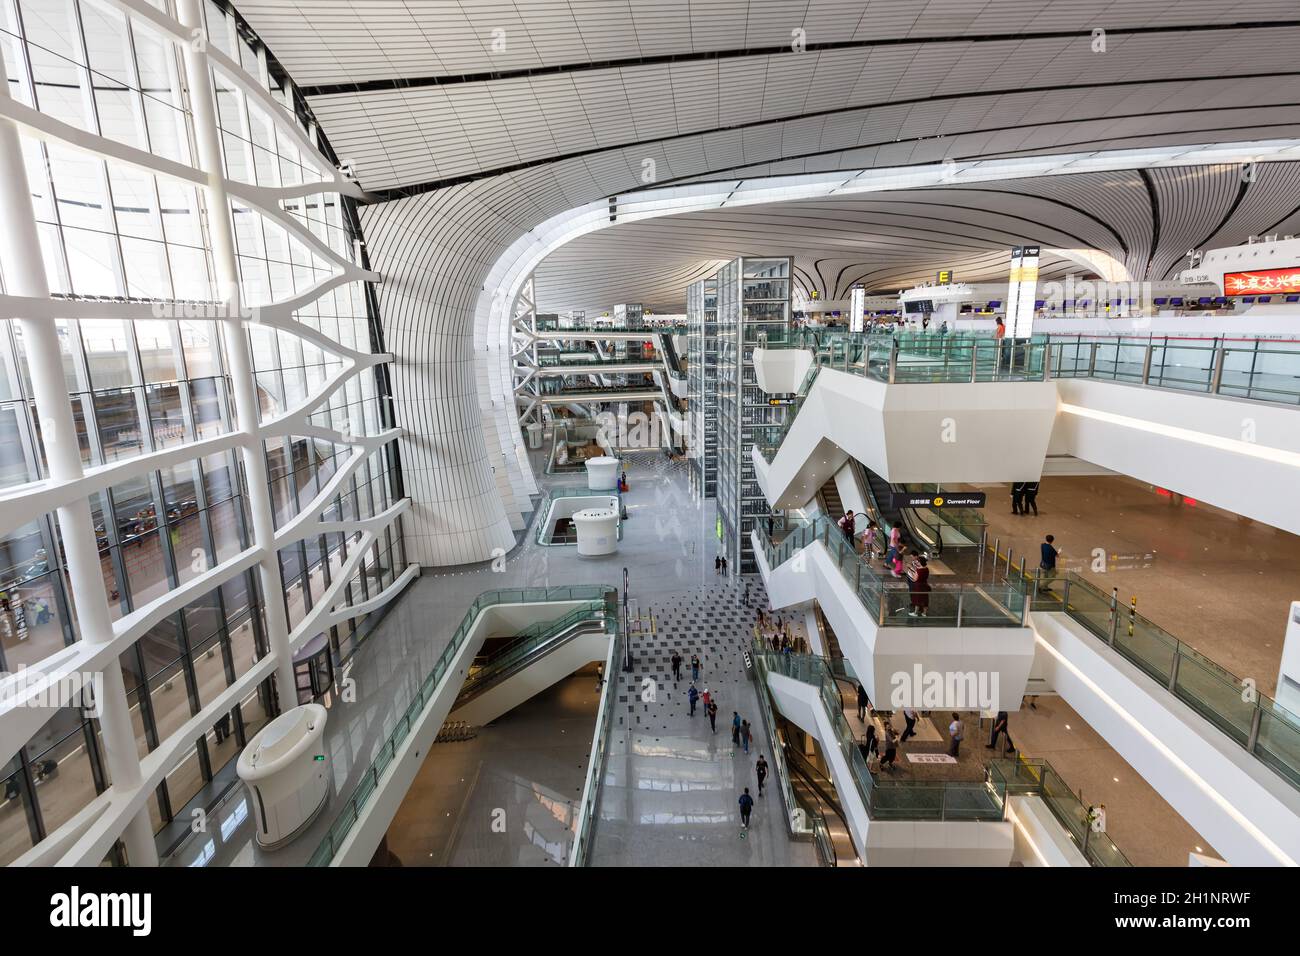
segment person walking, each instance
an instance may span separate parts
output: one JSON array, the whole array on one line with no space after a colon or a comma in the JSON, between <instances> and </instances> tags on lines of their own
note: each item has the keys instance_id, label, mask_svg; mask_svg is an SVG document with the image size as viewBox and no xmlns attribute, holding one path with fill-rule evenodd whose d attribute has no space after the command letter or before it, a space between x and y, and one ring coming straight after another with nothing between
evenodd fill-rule
<instances>
[{"instance_id":1,"label":"person walking","mask_svg":"<svg viewBox=\"0 0 1300 956\"><path fill-rule=\"evenodd\" d=\"M715 557L715 574L721 574L722 562L722 558L720 554Z\"/></svg>"},{"instance_id":2,"label":"person walking","mask_svg":"<svg viewBox=\"0 0 1300 956\"><path fill-rule=\"evenodd\" d=\"M1054 535L1047 534L1040 548L1040 580L1038 589L1040 593L1051 591L1051 585L1057 575L1057 560L1060 552L1054 545Z\"/></svg>"},{"instance_id":3,"label":"person walking","mask_svg":"<svg viewBox=\"0 0 1300 956\"><path fill-rule=\"evenodd\" d=\"M915 728L918 717L916 710L909 707L904 707L903 712L905 723L905 728L899 739L900 743L905 741L910 737L916 736Z\"/></svg>"},{"instance_id":4,"label":"person walking","mask_svg":"<svg viewBox=\"0 0 1300 956\"><path fill-rule=\"evenodd\" d=\"M884 753L880 761L880 768L883 772L887 767L891 771L895 769L895 764L899 739L890 722L886 721L884 725Z\"/></svg>"},{"instance_id":5,"label":"person walking","mask_svg":"<svg viewBox=\"0 0 1300 956\"><path fill-rule=\"evenodd\" d=\"M865 721L867 708L869 702L867 694L863 685L860 682L857 687L857 700L858 718Z\"/></svg>"},{"instance_id":6,"label":"person walking","mask_svg":"<svg viewBox=\"0 0 1300 956\"><path fill-rule=\"evenodd\" d=\"M689 716L693 717L694 715L698 699L698 692L693 683L688 690L689 712Z\"/></svg>"},{"instance_id":7,"label":"person walking","mask_svg":"<svg viewBox=\"0 0 1300 956\"><path fill-rule=\"evenodd\" d=\"M1027 514L1031 508L1034 516L1038 517L1038 511L1036 500L1039 489L1040 483L1036 481L1032 482L1028 482L1024 484L1024 499L1022 507L1022 514Z\"/></svg>"},{"instance_id":8,"label":"person walking","mask_svg":"<svg viewBox=\"0 0 1300 956\"><path fill-rule=\"evenodd\" d=\"M863 556L868 560L874 557L875 548L879 534L879 527L875 521L869 519L867 526L863 533Z\"/></svg>"},{"instance_id":9,"label":"person walking","mask_svg":"<svg viewBox=\"0 0 1300 956\"><path fill-rule=\"evenodd\" d=\"M901 526L901 522L895 522L890 528L888 535L888 548L884 558L884 562L887 567L892 567L894 560L902 545L901 537L902 535Z\"/></svg>"},{"instance_id":10,"label":"person walking","mask_svg":"<svg viewBox=\"0 0 1300 956\"><path fill-rule=\"evenodd\" d=\"M1009 343L1005 342L1006 329L1003 317L999 316L996 318L995 337L998 348L998 371L1000 372L1003 366L1011 364L1006 360L1009 358Z\"/></svg>"},{"instance_id":11,"label":"person walking","mask_svg":"<svg viewBox=\"0 0 1300 956\"><path fill-rule=\"evenodd\" d=\"M696 654L692 654L691 659L692 682L699 681L700 660Z\"/></svg>"},{"instance_id":12,"label":"person walking","mask_svg":"<svg viewBox=\"0 0 1300 956\"><path fill-rule=\"evenodd\" d=\"M745 787L743 792L738 801L740 808L742 826L747 830L750 825L750 816L754 805L754 801L749 792L749 788Z\"/></svg>"},{"instance_id":13,"label":"person walking","mask_svg":"<svg viewBox=\"0 0 1300 956\"><path fill-rule=\"evenodd\" d=\"M964 735L962 722L958 713L952 712L952 721L949 726L950 741L949 756L956 758L959 756L959 748Z\"/></svg>"},{"instance_id":14,"label":"person walking","mask_svg":"<svg viewBox=\"0 0 1300 956\"><path fill-rule=\"evenodd\" d=\"M751 736L751 727L747 720L743 720L740 729L740 734L744 753L748 755Z\"/></svg>"},{"instance_id":15,"label":"person walking","mask_svg":"<svg viewBox=\"0 0 1300 956\"><path fill-rule=\"evenodd\" d=\"M924 556L918 556L915 564L908 573L909 580L910 602L909 616L916 617L927 617L931 587L928 581L930 573L927 560Z\"/></svg>"},{"instance_id":16,"label":"person walking","mask_svg":"<svg viewBox=\"0 0 1300 956\"><path fill-rule=\"evenodd\" d=\"M671 661L673 676L675 681L681 681L681 673L682 657L678 651L674 650Z\"/></svg>"},{"instance_id":17,"label":"person walking","mask_svg":"<svg viewBox=\"0 0 1300 956\"><path fill-rule=\"evenodd\" d=\"M716 733L716 718L718 710L716 701L710 701L710 702L706 710L709 720L711 728L711 733Z\"/></svg>"},{"instance_id":18,"label":"person walking","mask_svg":"<svg viewBox=\"0 0 1300 956\"><path fill-rule=\"evenodd\" d=\"M733 744L739 744L740 740L740 730L742 721L738 712L733 712L732 731L732 738Z\"/></svg>"},{"instance_id":19,"label":"person walking","mask_svg":"<svg viewBox=\"0 0 1300 956\"><path fill-rule=\"evenodd\" d=\"M999 736L1006 735L1006 746L1003 752L1008 753L1013 752L1015 748L1009 733L1009 716L1007 711L999 711L994 719L989 742L985 749L995 749Z\"/></svg>"},{"instance_id":20,"label":"person walking","mask_svg":"<svg viewBox=\"0 0 1300 956\"><path fill-rule=\"evenodd\" d=\"M701 705L705 709L706 713L711 703L711 697L709 688L706 686L700 698Z\"/></svg>"},{"instance_id":21,"label":"person walking","mask_svg":"<svg viewBox=\"0 0 1300 956\"><path fill-rule=\"evenodd\" d=\"M764 794L763 792L765 779L768 773L768 765L764 757L760 754L756 763L755 768L758 785L758 795L761 799Z\"/></svg>"},{"instance_id":22,"label":"person walking","mask_svg":"<svg viewBox=\"0 0 1300 956\"><path fill-rule=\"evenodd\" d=\"M603 664L597 664L596 683L596 690L599 691L602 687L604 683L604 673Z\"/></svg>"},{"instance_id":23,"label":"person walking","mask_svg":"<svg viewBox=\"0 0 1300 956\"><path fill-rule=\"evenodd\" d=\"M864 742L860 745L862 753L867 760L869 764L873 756L878 756L879 752L879 741L876 728L874 723L868 723Z\"/></svg>"},{"instance_id":24,"label":"person walking","mask_svg":"<svg viewBox=\"0 0 1300 956\"><path fill-rule=\"evenodd\" d=\"M728 573L727 564L727 560L725 556L721 556L721 572L725 577Z\"/></svg>"},{"instance_id":25,"label":"person walking","mask_svg":"<svg viewBox=\"0 0 1300 956\"><path fill-rule=\"evenodd\" d=\"M1011 487L1012 511L1012 515L1021 515L1024 511L1024 506L1025 482L1013 482Z\"/></svg>"}]
</instances>

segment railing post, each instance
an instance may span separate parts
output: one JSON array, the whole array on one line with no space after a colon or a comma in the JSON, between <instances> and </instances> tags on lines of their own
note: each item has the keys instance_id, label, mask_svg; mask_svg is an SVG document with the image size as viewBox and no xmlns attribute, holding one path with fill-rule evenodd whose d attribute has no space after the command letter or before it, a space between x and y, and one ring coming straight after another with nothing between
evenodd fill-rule
<instances>
[{"instance_id":1,"label":"railing post","mask_svg":"<svg viewBox=\"0 0 1300 956\"><path fill-rule=\"evenodd\" d=\"M1110 624L1109 645L1114 646L1116 639L1118 623L1118 590L1116 586L1112 591L1111 607L1110 612Z\"/></svg>"},{"instance_id":2,"label":"railing post","mask_svg":"<svg viewBox=\"0 0 1300 956\"><path fill-rule=\"evenodd\" d=\"M975 383L978 379L978 342L972 339L971 346L970 383ZM1000 365L1000 346L999 344L998 363Z\"/></svg>"},{"instance_id":3,"label":"railing post","mask_svg":"<svg viewBox=\"0 0 1300 956\"><path fill-rule=\"evenodd\" d=\"M1167 685L1167 689L1172 693L1175 689L1180 668L1181 653L1174 653L1173 658L1170 675Z\"/></svg>"},{"instance_id":4,"label":"railing post","mask_svg":"<svg viewBox=\"0 0 1300 956\"><path fill-rule=\"evenodd\" d=\"M1050 340L1043 342L1043 357L1042 364L1043 380L1046 381L1052 379L1052 346Z\"/></svg>"},{"instance_id":5,"label":"railing post","mask_svg":"<svg viewBox=\"0 0 1300 956\"><path fill-rule=\"evenodd\" d=\"M998 550L1000 545L1000 537L996 539L992 550L993 558L990 563L990 568L991 580L995 580L998 554Z\"/></svg>"},{"instance_id":6,"label":"railing post","mask_svg":"<svg viewBox=\"0 0 1300 956\"><path fill-rule=\"evenodd\" d=\"M977 578L982 578L982 571L984 563L985 551L987 547L987 526L984 526L981 531L977 561Z\"/></svg>"},{"instance_id":7,"label":"railing post","mask_svg":"<svg viewBox=\"0 0 1300 956\"><path fill-rule=\"evenodd\" d=\"M1252 717L1250 730L1248 734L1248 738L1245 746L1248 752L1253 753L1257 742L1262 721L1262 710L1256 702Z\"/></svg>"},{"instance_id":8,"label":"railing post","mask_svg":"<svg viewBox=\"0 0 1300 956\"><path fill-rule=\"evenodd\" d=\"M1098 342L1091 342L1090 355L1088 370L1088 377L1095 377L1096 362L1098 346Z\"/></svg>"},{"instance_id":9,"label":"railing post","mask_svg":"<svg viewBox=\"0 0 1300 956\"><path fill-rule=\"evenodd\" d=\"M964 597L964 591L959 591L958 596L956 621L956 625L959 629L962 625Z\"/></svg>"},{"instance_id":10,"label":"railing post","mask_svg":"<svg viewBox=\"0 0 1300 956\"><path fill-rule=\"evenodd\" d=\"M888 384L896 384L896 379L899 351L897 337L891 339L888 374Z\"/></svg>"},{"instance_id":11,"label":"railing post","mask_svg":"<svg viewBox=\"0 0 1300 956\"><path fill-rule=\"evenodd\" d=\"M1210 394L1219 394L1226 359L1226 348L1221 345L1216 348L1215 352L1210 385Z\"/></svg>"},{"instance_id":12,"label":"railing post","mask_svg":"<svg viewBox=\"0 0 1300 956\"><path fill-rule=\"evenodd\" d=\"M1153 343L1148 341L1144 350L1143 364L1141 376L1141 384L1145 385L1149 384L1150 373L1153 355Z\"/></svg>"},{"instance_id":13,"label":"railing post","mask_svg":"<svg viewBox=\"0 0 1300 956\"><path fill-rule=\"evenodd\" d=\"M1006 558L1006 563L1004 571L1004 580L1010 580L1010 573L1012 565L1013 549L1009 547Z\"/></svg>"}]
</instances>

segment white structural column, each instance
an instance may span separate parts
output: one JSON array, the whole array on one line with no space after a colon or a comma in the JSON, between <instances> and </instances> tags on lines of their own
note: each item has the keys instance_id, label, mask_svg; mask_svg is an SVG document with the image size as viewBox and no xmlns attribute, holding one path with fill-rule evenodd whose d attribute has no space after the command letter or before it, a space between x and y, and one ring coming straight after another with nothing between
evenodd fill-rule
<instances>
[{"instance_id":1,"label":"white structural column","mask_svg":"<svg viewBox=\"0 0 1300 956\"><path fill-rule=\"evenodd\" d=\"M206 175L207 222L220 299L224 302L225 344L235 403L238 430L250 437L242 451L252 529L252 544L260 550L259 571L270 652L276 659L276 682L282 711L295 706L295 680L273 518L250 347L242 316L243 308L229 198L226 190L220 133L215 112L215 98L205 43L196 41L183 46L190 105L200 168ZM196 38L205 37L200 0L177 0L178 21Z\"/></svg>"},{"instance_id":2,"label":"white structural column","mask_svg":"<svg viewBox=\"0 0 1300 956\"><path fill-rule=\"evenodd\" d=\"M62 362L61 348L52 319L19 318L49 475L56 482L75 481L83 476L79 444ZM6 210L5 227L0 230L0 264L8 293L48 300L50 295L18 129L11 121L0 118L0 209ZM107 643L114 634L88 498L80 497L55 509L70 586L75 598L75 615L81 640L95 644ZM115 656L105 664L99 688L99 721L111 784L126 790L142 783L140 762L119 660ZM133 816L121 835L132 866L157 866L158 857L148 810L143 808ZM3 61L0 57L0 98L9 99L9 85Z\"/></svg>"}]
</instances>

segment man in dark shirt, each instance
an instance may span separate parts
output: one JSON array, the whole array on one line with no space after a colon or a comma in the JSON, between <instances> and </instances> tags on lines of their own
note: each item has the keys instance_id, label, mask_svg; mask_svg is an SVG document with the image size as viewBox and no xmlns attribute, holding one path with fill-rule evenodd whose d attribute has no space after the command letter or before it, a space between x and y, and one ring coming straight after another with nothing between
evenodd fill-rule
<instances>
[{"instance_id":1,"label":"man in dark shirt","mask_svg":"<svg viewBox=\"0 0 1300 956\"><path fill-rule=\"evenodd\" d=\"M1057 559L1059 552L1054 546L1054 535L1048 534L1041 546L1040 575L1039 592L1046 592L1051 590L1051 584L1057 574Z\"/></svg>"},{"instance_id":2,"label":"man in dark shirt","mask_svg":"<svg viewBox=\"0 0 1300 956\"><path fill-rule=\"evenodd\" d=\"M740 808L742 824L745 829L749 828L750 815L753 809L754 801L749 792L749 788L745 787L743 792L738 801Z\"/></svg>"}]
</instances>

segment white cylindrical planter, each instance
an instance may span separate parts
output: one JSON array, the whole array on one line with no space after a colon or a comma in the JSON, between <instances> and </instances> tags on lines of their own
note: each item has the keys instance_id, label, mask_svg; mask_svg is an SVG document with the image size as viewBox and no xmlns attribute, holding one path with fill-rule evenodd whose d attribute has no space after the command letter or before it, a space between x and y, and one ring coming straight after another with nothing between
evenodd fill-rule
<instances>
[{"instance_id":1,"label":"white cylindrical planter","mask_svg":"<svg viewBox=\"0 0 1300 956\"><path fill-rule=\"evenodd\" d=\"M601 456L586 460L586 466L589 490L617 490L618 483L619 459L608 456Z\"/></svg>"},{"instance_id":2,"label":"white cylindrical planter","mask_svg":"<svg viewBox=\"0 0 1300 956\"><path fill-rule=\"evenodd\" d=\"M618 536L618 511L613 508L593 508L577 512L571 518L577 532L577 550L579 555L603 555L615 553L617 549Z\"/></svg>"},{"instance_id":3,"label":"white cylindrical planter","mask_svg":"<svg viewBox=\"0 0 1300 956\"><path fill-rule=\"evenodd\" d=\"M256 823L256 838L259 845L269 849L284 845L308 827L324 805L328 794L328 764L322 743L328 713L321 704L311 703L289 710L272 721L250 741L238 759L237 774L249 789Z\"/></svg>"}]
</instances>

